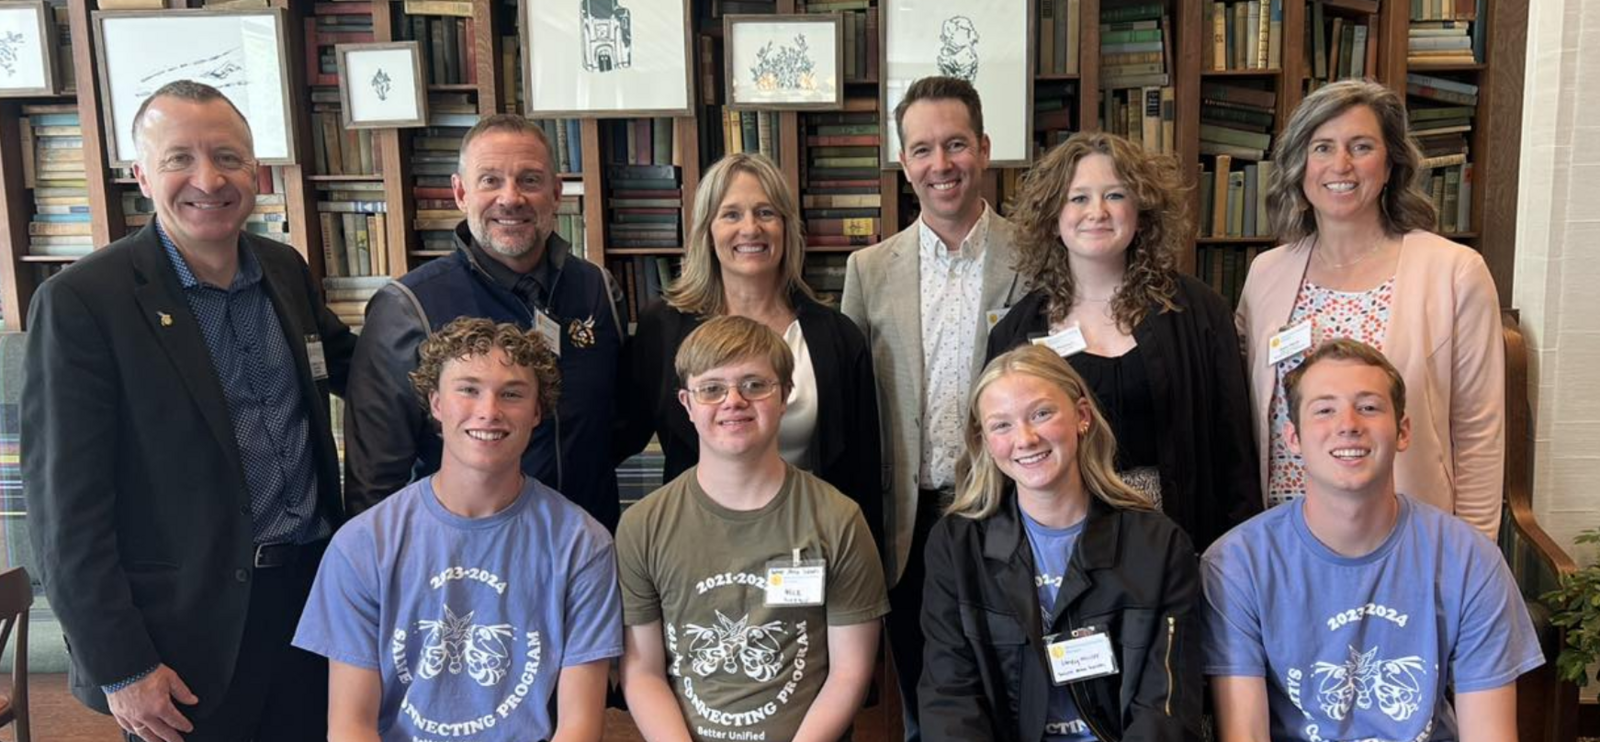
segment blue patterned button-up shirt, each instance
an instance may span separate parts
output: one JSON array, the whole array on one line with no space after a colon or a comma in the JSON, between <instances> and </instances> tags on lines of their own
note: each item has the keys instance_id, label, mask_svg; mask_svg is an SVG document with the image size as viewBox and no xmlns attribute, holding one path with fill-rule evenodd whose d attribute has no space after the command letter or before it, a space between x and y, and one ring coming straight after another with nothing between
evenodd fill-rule
<instances>
[{"instance_id":1,"label":"blue patterned button-up shirt","mask_svg":"<svg viewBox=\"0 0 1600 742\"><path fill-rule=\"evenodd\" d=\"M262 268L252 252L240 245L238 269L230 286L225 289L198 281L174 243L157 222L157 232L181 284L187 303L200 327L228 407L248 489L254 542L258 544L285 542L305 543L328 535L331 526L317 514L316 462L312 448L309 413L299 383L292 351L262 279Z\"/></svg>"}]
</instances>

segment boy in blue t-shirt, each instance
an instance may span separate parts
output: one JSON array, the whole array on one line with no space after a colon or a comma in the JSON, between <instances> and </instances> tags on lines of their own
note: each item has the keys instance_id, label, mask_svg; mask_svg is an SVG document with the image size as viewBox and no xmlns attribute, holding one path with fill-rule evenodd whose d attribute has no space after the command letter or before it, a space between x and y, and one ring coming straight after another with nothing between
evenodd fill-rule
<instances>
[{"instance_id":1,"label":"boy in blue t-shirt","mask_svg":"<svg viewBox=\"0 0 1600 742\"><path fill-rule=\"evenodd\" d=\"M620 600L612 541L605 529L578 507L520 470L521 456L545 410L554 410L560 381L555 357L533 333L483 319L459 318L423 342L412 381L440 428L444 454L437 474L412 483L336 532L321 565L292 644L329 658L329 739L395 742L448 739L504 742L551 739L597 742L601 737L609 660L622 654ZM559 723L551 719L552 693Z\"/></svg>"},{"instance_id":2,"label":"boy in blue t-shirt","mask_svg":"<svg viewBox=\"0 0 1600 742\"><path fill-rule=\"evenodd\" d=\"M1269 740L1515 742L1515 679L1544 662L1525 605L1495 545L1457 518L1395 491L1393 459L1408 446L1410 421L1404 416L1404 382L1394 368L1376 349L1352 340L1334 340L1320 347L1284 381L1291 421L1285 430L1286 444L1306 462L1306 497L1267 511L1231 531L1207 550L1201 563L1205 598L1205 674L1212 677L1220 742L1265 742Z\"/></svg>"}]
</instances>

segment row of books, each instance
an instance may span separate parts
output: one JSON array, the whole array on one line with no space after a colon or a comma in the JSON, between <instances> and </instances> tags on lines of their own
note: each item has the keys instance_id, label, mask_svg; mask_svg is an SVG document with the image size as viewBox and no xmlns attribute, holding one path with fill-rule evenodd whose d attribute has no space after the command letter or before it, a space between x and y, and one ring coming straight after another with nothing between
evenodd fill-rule
<instances>
[{"instance_id":1,"label":"row of books","mask_svg":"<svg viewBox=\"0 0 1600 742\"><path fill-rule=\"evenodd\" d=\"M1203 69L1218 70L1254 70L1277 69L1281 66L1283 0L1236 0L1232 2L1211 2L1210 7L1212 43L1204 47Z\"/></svg>"},{"instance_id":2,"label":"row of books","mask_svg":"<svg viewBox=\"0 0 1600 742\"><path fill-rule=\"evenodd\" d=\"M1208 284L1234 306L1238 304L1250 265L1258 254L1271 246L1229 246L1199 246L1196 255L1196 276Z\"/></svg>"},{"instance_id":3,"label":"row of books","mask_svg":"<svg viewBox=\"0 0 1600 742\"><path fill-rule=\"evenodd\" d=\"M61 93L71 95L76 93L76 75L73 58L68 6L68 0L47 0L46 4L51 10L57 46L55 70L56 74L57 88Z\"/></svg>"},{"instance_id":4,"label":"row of books","mask_svg":"<svg viewBox=\"0 0 1600 742\"><path fill-rule=\"evenodd\" d=\"M1162 2L1131 5L1109 5L1100 10L1101 63L1099 79L1103 90L1132 88L1164 87L1170 84L1171 56L1172 47L1171 22Z\"/></svg>"},{"instance_id":5,"label":"row of books","mask_svg":"<svg viewBox=\"0 0 1600 742\"><path fill-rule=\"evenodd\" d=\"M1211 168L1202 170L1199 180L1200 208L1198 215L1198 232L1200 236L1224 238L1243 238L1272 236L1266 203L1267 186L1272 175L1274 165L1271 160L1237 163L1228 155L1218 155Z\"/></svg>"},{"instance_id":6,"label":"row of books","mask_svg":"<svg viewBox=\"0 0 1600 742\"><path fill-rule=\"evenodd\" d=\"M1437 215L1434 231L1446 234L1471 232L1471 207L1473 176L1473 164L1469 162L1426 168L1422 174L1422 186L1434 203Z\"/></svg>"},{"instance_id":7,"label":"row of books","mask_svg":"<svg viewBox=\"0 0 1600 742\"><path fill-rule=\"evenodd\" d=\"M837 253L820 253L807 256L802 271L802 278L817 294L832 301L837 305L844 289L848 255Z\"/></svg>"},{"instance_id":8,"label":"row of books","mask_svg":"<svg viewBox=\"0 0 1600 742\"><path fill-rule=\"evenodd\" d=\"M454 229L464 217L455 202L451 178L458 164L463 139L470 126L431 125L414 131L411 141L412 187L415 208L412 226L418 233L420 257L429 257L447 254L454 249ZM462 113L441 114L430 110L430 118L436 115L467 115Z\"/></svg>"},{"instance_id":9,"label":"row of books","mask_svg":"<svg viewBox=\"0 0 1600 742\"><path fill-rule=\"evenodd\" d=\"M722 153L757 152L766 156L778 163L781 157L778 147L781 117L777 111L743 111L724 108Z\"/></svg>"},{"instance_id":10,"label":"row of books","mask_svg":"<svg viewBox=\"0 0 1600 742\"><path fill-rule=\"evenodd\" d=\"M1200 155L1228 155L1237 160L1261 161L1271 152L1275 125L1277 96L1274 91L1260 82L1240 81L1227 83L1210 81L1203 83L1200 130Z\"/></svg>"},{"instance_id":11,"label":"row of books","mask_svg":"<svg viewBox=\"0 0 1600 742\"><path fill-rule=\"evenodd\" d=\"M1307 39L1306 50L1308 67L1311 71L1312 87L1342 79L1366 77L1376 72L1378 47L1376 31L1377 25L1375 16L1347 17L1329 12L1325 2L1313 1L1310 7L1310 21L1306 26Z\"/></svg>"},{"instance_id":12,"label":"row of books","mask_svg":"<svg viewBox=\"0 0 1600 742\"><path fill-rule=\"evenodd\" d=\"M578 174L583 171L581 122L576 119L540 119L535 122L544 131L552 146L558 173Z\"/></svg>"},{"instance_id":13,"label":"row of books","mask_svg":"<svg viewBox=\"0 0 1600 742\"><path fill-rule=\"evenodd\" d=\"M382 175L382 159L376 155L373 144L374 136L372 129L348 129L343 126L341 106L337 88L316 87L311 89L311 123L312 143L311 162L312 172L325 175Z\"/></svg>"},{"instance_id":14,"label":"row of books","mask_svg":"<svg viewBox=\"0 0 1600 742\"><path fill-rule=\"evenodd\" d=\"M360 276L330 276L323 279L326 306L348 326L359 332L364 322L365 309L372 295L393 280L387 275ZM342 422L342 416L335 413L333 420Z\"/></svg>"},{"instance_id":15,"label":"row of books","mask_svg":"<svg viewBox=\"0 0 1600 742\"><path fill-rule=\"evenodd\" d=\"M607 168L606 187L609 195L606 200L608 248L679 248L683 245L682 232L682 194L679 168L672 165L634 164L613 161Z\"/></svg>"},{"instance_id":16,"label":"row of books","mask_svg":"<svg viewBox=\"0 0 1600 742\"><path fill-rule=\"evenodd\" d=\"M1451 20L1477 20L1480 0L1410 0L1410 18L1414 21Z\"/></svg>"},{"instance_id":17,"label":"row of books","mask_svg":"<svg viewBox=\"0 0 1600 742\"><path fill-rule=\"evenodd\" d=\"M641 310L660 300L665 290L678 275L678 257L658 256L640 256L611 260L608 267L623 293L628 323L637 323Z\"/></svg>"},{"instance_id":18,"label":"row of books","mask_svg":"<svg viewBox=\"0 0 1600 742\"><path fill-rule=\"evenodd\" d=\"M477 84L475 31L473 18L467 17L405 15L399 25L399 39L418 42L426 80L429 85Z\"/></svg>"},{"instance_id":19,"label":"row of books","mask_svg":"<svg viewBox=\"0 0 1600 742\"><path fill-rule=\"evenodd\" d=\"M1126 137L1149 151L1159 153L1176 153L1176 110L1175 89L1170 86L1150 86L1152 87L1109 90L1103 94L1103 125L1106 131Z\"/></svg>"},{"instance_id":20,"label":"row of books","mask_svg":"<svg viewBox=\"0 0 1600 742\"><path fill-rule=\"evenodd\" d=\"M674 150L674 120L669 118L633 118L602 121L600 125L601 140L606 152L607 162L634 165L672 165Z\"/></svg>"},{"instance_id":21,"label":"row of books","mask_svg":"<svg viewBox=\"0 0 1600 742\"><path fill-rule=\"evenodd\" d=\"M387 243L387 206L381 181L349 181L319 184L316 205L324 254L324 275L354 277L387 275L389 271Z\"/></svg>"},{"instance_id":22,"label":"row of books","mask_svg":"<svg viewBox=\"0 0 1600 742\"><path fill-rule=\"evenodd\" d=\"M370 4L365 2L323 2L316 5L317 14L304 18L307 85L338 88L338 63L335 46L341 44L369 43L375 40Z\"/></svg>"},{"instance_id":23,"label":"row of books","mask_svg":"<svg viewBox=\"0 0 1600 742\"><path fill-rule=\"evenodd\" d=\"M1431 65L1474 64L1481 61L1481 50L1473 32L1474 22L1464 20L1413 20L1408 27L1407 65Z\"/></svg>"},{"instance_id":24,"label":"row of books","mask_svg":"<svg viewBox=\"0 0 1600 742\"><path fill-rule=\"evenodd\" d=\"M1053 75L1077 75L1080 70L1080 36L1081 0L1038 0L1037 74L1042 76Z\"/></svg>"},{"instance_id":25,"label":"row of books","mask_svg":"<svg viewBox=\"0 0 1600 742\"><path fill-rule=\"evenodd\" d=\"M842 36L842 76L847 81L876 81L879 76L879 56L880 32L879 9L868 0L808 0L796 11L803 13L841 13L843 21Z\"/></svg>"},{"instance_id":26,"label":"row of books","mask_svg":"<svg viewBox=\"0 0 1600 742\"><path fill-rule=\"evenodd\" d=\"M32 188L35 212L29 225L28 253L36 256L75 257L88 254L94 248L84 158L84 144L76 104L23 104L20 125L24 188Z\"/></svg>"},{"instance_id":27,"label":"row of books","mask_svg":"<svg viewBox=\"0 0 1600 742\"><path fill-rule=\"evenodd\" d=\"M882 222L882 192L879 167L881 147L878 112L872 99L847 99L845 111L802 114L801 123L807 146L800 175L802 216L805 222L805 244L814 247L840 247L870 245L881 240L885 227Z\"/></svg>"},{"instance_id":28,"label":"row of books","mask_svg":"<svg viewBox=\"0 0 1600 742\"><path fill-rule=\"evenodd\" d=\"M564 195L556 210L556 226L555 231L571 245L574 253L589 258L587 231L583 211L582 195Z\"/></svg>"},{"instance_id":29,"label":"row of books","mask_svg":"<svg viewBox=\"0 0 1600 742\"><path fill-rule=\"evenodd\" d=\"M1077 97L1077 83L1073 81L1040 81L1035 84L1034 96L1033 131L1036 156L1040 155L1067 139L1077 128L1074 113L1074 102Z\"/></svg>"}]
</instances>

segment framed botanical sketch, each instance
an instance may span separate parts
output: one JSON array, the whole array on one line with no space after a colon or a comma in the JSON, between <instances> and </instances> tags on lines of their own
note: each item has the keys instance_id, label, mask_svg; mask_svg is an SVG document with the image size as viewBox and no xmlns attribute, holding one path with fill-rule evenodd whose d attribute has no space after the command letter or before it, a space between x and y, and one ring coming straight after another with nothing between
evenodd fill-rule
<instances>
[{"instance_id":1,"label":"framed botanical sketch","mask_svg":"<svg viewBox=\"0 0 1600 742\"><path fill-rule=\"evenodd\" d=\"M1035 47L1029 0L881 0L880 89L883 166L898 169L901 146L892 113L914 80L935 75L959 77L972 83L981 98L985 132L991 141L991 166L1012 167L1029 165L1032 158L1031 132L1033 79L1031 63Z\"/></svg>"},{"instance_id":2,"label":"framed botanical sketch","mask_svg":"<svg viewBox=\"0 0 1600 742\"><path fill-rule=\"evenodd\" d=\"M689 0L523 0L521 17L525 113L534 118L681 117L693 115L694 104L690 9Z\"/></svg>"},{"instance_id":3,"label":"framed botanical sketch","mask_svg":"<svg viewBox=\"0 0 1600 742\"><path fill-rule=\"evenodd\" d=\"M112 134L107 141L112 167L127 167L135 157L132 122L142 102L167 82L186 79L208 84L223 93L245 117L252 132L257 159L264 165L295 164L295 155L287 72L286 17L283 9L235 11L221 10L100 11L93 13L98 71L104 97L105 124Z\"/></svg>"},{"instance_id":4,"label":"framed botanical sketch","mask_svg":"<svg viewBox=\"0 0 1600 742\"><path fill-rule=\"evenodd\" d=\"M842 15L832 14L778 15L724 15L726 102L729 109L837 110L843 107L842 74Z\"/></svg>"},{"instance_id":5,"label":"framed botanical sketch","mask_svg":"<svg viewBox=\"0 0 1600 742\"><path fill-rule=\"evenodd\" d=\"M422 67L420 44L414 41L335 45L335 51L339 73L343 123L346 128L389 128L420 127L426 125L426 85Z\"/></svg>"},{"instance_id":6,"label":"framed botanical sketch","mask_svg":"<svg viewBox=\"0 0 1600 742\"><path fill-rule=\"evenodd\" d=\"M22 2L0 2L0 97L14 97L55 94L55 49L53 11L41 0Z\"/></svg>"}]
</instances>

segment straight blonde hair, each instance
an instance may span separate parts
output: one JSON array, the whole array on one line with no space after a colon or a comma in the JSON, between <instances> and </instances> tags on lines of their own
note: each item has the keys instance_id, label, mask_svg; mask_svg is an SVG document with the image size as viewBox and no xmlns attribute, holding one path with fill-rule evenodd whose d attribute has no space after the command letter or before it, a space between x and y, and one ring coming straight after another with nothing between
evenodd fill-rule
<instances>
[{"instance_id":1,"label":"straight blonde hair","mask_svg":"<svg viewBox=\"0 0 1600 742\"><path fill-rule=\"evenodd\" d=\"M1081 377L1059 355L1043 346L1029 344L1013 349L992 360L985 368L969 393L964 452L957 464L957 493L945 513L976 520L991 517L1000 507L1012 482L1000 470L990 454L984 441L979 401L984 391L1000 379L1012 375L1025 375L1041 379L1058 387L1075 404L1086 398L1089 403L1089 427L1077 447L1076 463L1085 487L1090 494L1115 508L1149 511L1155 508L1147 497L1121 480L1113 465L1116 448L1115 436L1094 401Z\"/></svg>"}]
</instances>

